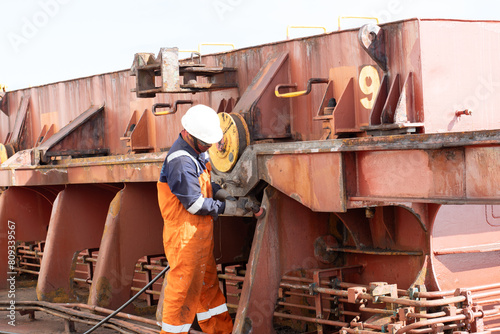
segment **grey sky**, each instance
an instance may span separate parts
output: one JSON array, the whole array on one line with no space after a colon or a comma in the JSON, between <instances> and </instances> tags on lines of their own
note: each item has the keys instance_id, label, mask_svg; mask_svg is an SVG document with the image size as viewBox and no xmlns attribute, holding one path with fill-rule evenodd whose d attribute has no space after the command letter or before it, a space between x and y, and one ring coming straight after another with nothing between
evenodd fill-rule
<instances>
[{"instance_id":1,"label":"grey sky","mask_svg":"<svg viewBox=\"0 0 500 334\"><path fill-rule=\"evenodd\" d=\"M148 52L157 53L161 47L172 46L190 50L197 49L199 43L232 43L238 48L286 39L286 25L324 26L329 31L337 30L338 16L376 16L383 22L413 17L500 20L500 2L493 0L468 1L464 0L385 0L381 1L273 0L199 0L183 1L161 0L123 0L119 1L87 0L0 0L3 15L0 21L0 84L6 84L10 90L129 68L136 52ZM295 29L290 31L291 38L320 32L320 30ZM361 20L342 20L342 28L363 24ZM224 50L228 47L203 47L202 52L206 53Z\"/></svg>"}]
</instances>

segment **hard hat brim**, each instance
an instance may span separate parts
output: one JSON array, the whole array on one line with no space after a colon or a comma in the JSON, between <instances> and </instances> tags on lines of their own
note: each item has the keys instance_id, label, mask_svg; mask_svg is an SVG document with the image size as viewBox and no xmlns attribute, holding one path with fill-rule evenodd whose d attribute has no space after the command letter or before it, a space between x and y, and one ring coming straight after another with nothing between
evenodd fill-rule
<instances>
[{"instance_id":1,"label":"hard hat brim","mask_svg":"<svg viewBox=\"0 0 500 334\"><path fill-rule=\"evenodd\" d=\"M214 144L219 142L223 137L223 133L221 128L217 126L217 128L212 130L213 133L204 135L196 134L196 129L194 129L188 120L184 117L181 119L181 123L184 129L191 135L201 140L206 143L210 144Z\"/></svg>"}]
</instances>

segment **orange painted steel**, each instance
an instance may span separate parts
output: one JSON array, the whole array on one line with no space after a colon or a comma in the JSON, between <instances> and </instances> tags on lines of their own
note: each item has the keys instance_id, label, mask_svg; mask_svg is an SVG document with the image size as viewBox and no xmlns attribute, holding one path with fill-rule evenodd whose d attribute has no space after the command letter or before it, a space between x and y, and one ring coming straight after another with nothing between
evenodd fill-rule
<instances>
[{"instance_id":1,"label":"orange painted steel","mask_svg":"<svg viewBox=\"0 0 500 334\"><path fill-rule=\"evenodd\" d=\"M436 214L432 227L431 254L433 262L432 268L435 274L437 290L449 290L459 286L466 287L493 283L490 277L500 277L499 261L500 245L500 205L471 205L465 206L447 205L441 207ZM446 280L438 278L446 276Z\"/></svg>"},{"instance_id":2,"label":"orange painted steel","mask_svg":"<svg viewBox=\"0 0 500 334\"><path fill-rule=\"evenodd\" d=\"M40 165L32 166L28 163L21 165L15 163L15 168L5 168L0 173L0 181L11 186L37 186L50 185L81 184L92 183L90 184L111 183L136 182L156 182L166 153L162 152L155 153L146 153L131 155L119 155L104 157L95 157L72 159L69 161L62 160L54 165Z\"/></svg>"},{"instance_id":3,"label":"orange painted steel","mask_svg":"<svg viewBox=\"0 0 500 334\"><path fill-rule=\"evenodd\" d=\"M274 189L269 189L265 191L262 204L267 210L266 215L257 225L240 300L240 304L246 307L239 307L235 321L233 333L244 333L246 328L250 327L253 331L264 334L272 333L273 312L278 295L281 277L286 273L297 268L311 269L324 266L315 258L313 244L316 239L327 232L329 225L320 223L328 220L328 214L322 213L314 213L302 206L295 205L292 199ZM302 247L305 243L312 247Z\"/></svg>"},{"instance_id":4,"label":"orange painted steel","mask_svg":"<svg viewBox=\"0 0 500 334\"><path fill-rule=\"evenodd\" d=\"M16 221L16 241L46 241L38 295L50 301L57 290L65 298L70 297L71 261L74 253L86 248L100 248L88 304L115 309L131 295L135 265L140 257L163 253L161 238L162 221L156 198L156 184L164 157L181 129L181 118L189 107L179 101L209 105L216 110L240 114L247 124L251 142L241 153L232 170L212 176L234 196L254 196L267 211L263 219L222 217L215 227L215 256L220 264L246 266L244 281L229 287L233 303L239 302L233 333L274 333L273 322L286 317L302 331L353 333L368 328L386 332L429 331L449 330L479 332L500 326L498 280L500 276L500 115L497 108L500 67L495 66L500 50L500 21L407 20L279 42L198 57L202 64L188 64L189 58L174 66L200 74L196 66L231 69L231 88L210 90L210 77L182 86L183 92L197 86L195 94L143 92L135 95L136 79L126 70L9 92L1 100L0 136L19 152L0 167L0 186L9 188L0 196L0 256L7 258L7 220ZM285 90L315 78L322 79L307 95L297 96ZM105 128L93 127L83 119L84 111L103 117ZM158 106L177 106L176 112L162 117L153 117ZM427 321L411 324L428 307L439 307ZM367 314L385 314L386 323L371 324ZM306 284L282 283L290 277L312 280ZM74 144L62 149L49 145L57 139ZM318 278L322 270L331 271L326 285ZM156 84L168 84L169 76L156 79ZM78 147L76 140L87 140L91 145ZM5 281L5 268L0 267L0 280ZM378 312L372 302L384 302ZM304 307L307 297L315 309ZM274 93L279 86L281 99ZM397 308L393 318L386 316ZM67 237L76 237L69 245Z\"/></svg>"},{"instance_id":5,"label":"orange painted steel","mask_svg":"<svg viewBox=\"0 0 500 334\"><path fill-rule=\"evenodd\" d=\"M0 224L0 254L4 260L0 261L0 288L5 288L7 283L7 278L10 277L9 272L16 272L9 266L15 267L13 263L9 264L8 260L8 249L13 250L12 246L18 241L36 241L45 240L53 203L58 191L57 187L52 188L48 187L41 189L33 189L22 187L13 187L4 191L0 197L0 217L2 224ZM9 234L14 238L8 238Z\"/></svg>"},{"instance_id":6,"label":"orange painted steel","mask_svg":"<svg viewBox=\"0 0 500 334\"><path fill-rule=\"evenodd\" d=\"M140 258L146 255L162 254L163 250L161 240L162 221L155 190L157 183L126 183L124 189L119 191L110 203L99 248L99 257L90 289L89 304L102 307L116 309L131 297L131 289L135 265Z\"/></svg>"},{"instance_id":7,"label":"orange painted steel","mask_svg":"<svg viewBox=\"0 0 500 334\"><path fill-rule=\"evenodd\" d=\"M37 300L55 302L66 302L78 300L73 289L73 279L75 275L76 258L80 251L84 249L99 247L100 241L109 204L119 188L102 185L67 185L65 189L60 192L54 202L49 225L44 253L44 258L49 260L42 261L37 287Z\"/></svg>"}]
</instances>

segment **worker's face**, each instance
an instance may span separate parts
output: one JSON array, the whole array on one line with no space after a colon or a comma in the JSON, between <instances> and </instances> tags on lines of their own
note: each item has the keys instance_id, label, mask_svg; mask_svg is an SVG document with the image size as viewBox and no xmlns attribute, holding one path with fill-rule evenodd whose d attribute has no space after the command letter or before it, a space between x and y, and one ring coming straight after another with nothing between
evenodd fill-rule
<instances>
[{"instance_id":1,"label":"worker's face","mask_svg":"<svg viewBox=\"0 0 500 334\"><path fill-rule=\"evenodd\" d=\"M198 144L198 148L200 152L206 152L212 145L213 144L206 143L203 141L199 139L197 139Z\"/></svg>"}]
</instances>

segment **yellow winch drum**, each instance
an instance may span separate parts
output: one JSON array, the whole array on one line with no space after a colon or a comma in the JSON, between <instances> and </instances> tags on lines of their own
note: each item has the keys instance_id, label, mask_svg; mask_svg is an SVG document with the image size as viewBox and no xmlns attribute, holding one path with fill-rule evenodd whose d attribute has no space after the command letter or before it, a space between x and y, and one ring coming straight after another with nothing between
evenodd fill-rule
<instances>
[{"instance_id":1,"label":"yellow winch drum","mask_svg":"<svg viewBox=\"0 0 500 334\"><path fill-rule=\"evenodd\" d=\"M229 114L224 112L218 114L220 119L221 128L223 131L223 138L219 143L212 145L209 151L212 166L217 170L221 172L229 172L234 166L244 150L248 145L250 141L250 136L248 128L244 119L240 114L234 113Z\"/></svg>"}]
</instances>

